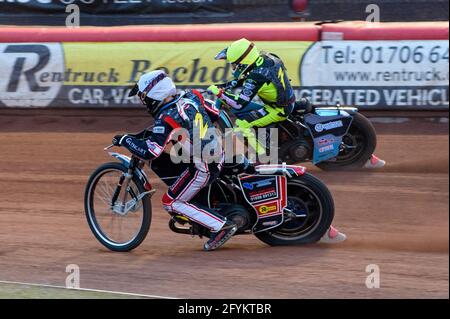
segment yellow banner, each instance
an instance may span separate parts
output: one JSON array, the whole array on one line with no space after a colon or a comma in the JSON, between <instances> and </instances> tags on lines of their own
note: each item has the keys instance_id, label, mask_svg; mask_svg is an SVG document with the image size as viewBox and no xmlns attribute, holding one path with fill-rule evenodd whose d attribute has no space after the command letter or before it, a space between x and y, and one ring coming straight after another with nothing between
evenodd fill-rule
<instances>
[{"instance_id":1,"label":"yellow banner","mask_svg":"<svg viewBox=\"0 0 450 319\"><path fill-rule=\"evenodd\" d=\"M214 60L215 55L228 46L230 42L201 42L159 43L126 42L124 43L63 43L65 63L64 85L89 86L126 86L135 83L143 73L156 69L164 69L172 78L177 85L184 86L206 86L216 83L223 83L231 78L231 67L223 61ZM283 60L287 68L293 86L300 86L300 63L304 53L314 42L255 42L260 50L276 54Z\"/></svg>"}]
</instances>

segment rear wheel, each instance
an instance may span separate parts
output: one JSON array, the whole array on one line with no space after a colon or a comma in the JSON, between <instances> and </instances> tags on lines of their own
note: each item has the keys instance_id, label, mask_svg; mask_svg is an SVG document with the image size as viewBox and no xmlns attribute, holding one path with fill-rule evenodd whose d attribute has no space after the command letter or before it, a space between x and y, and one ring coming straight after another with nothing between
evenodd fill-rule
<instances>
[{"instance_id":1,"label":"rear wheel","mask_svg":"<svg viewBox=\"0 0 450 319\"><path fill-rule=\"evenodd\" d=\"M372 124L366 117L359 113L355 113L352 124L347 134L343 137L342 148L336 159L315 164L321 169L330 171L333 170L349 170L362 168L371 157L375 150L377 142L376 132Z\"/></svg>"},{"instance_id":2,"label":"rear wheel","mask_svg":"<svg viewBox=\"0 0 450 319\"><path fill-rule=\"evenodd\" d=\"M274 246L275 245L304 244L313 243L319 241L329 228L334 217L334 202L331 194L326 186L318 179L307 173L302 176L288 181L288 204L287 209L297 216L286 222L279 227L265 232L255 234L256 237L267 244Z\"/></svg>"},{"instance_id":3,"label":"rear wheel","mask_svg":"<svg viewBox=\"0 0 450 319\"><path fill-rule=\"evenodd\" d=\"M123 165L119 163L109 163L101 166L93 173L88 182L85 193L85 212L87 220L91 230L99 242L112 251L125 252L134 249L140 245L147 235L150 227L152 214L150 197L147 195L139 200L139 196L147 191L137 177L133 177L128 188L122 190L119 198L122 197L123 192L127 192L127 202L136 201L130 208L128 212L121 212L117 207L112 207L111 202L118 183L121 176L126 173L128 169Z\"/></svg>"}]
</instances>

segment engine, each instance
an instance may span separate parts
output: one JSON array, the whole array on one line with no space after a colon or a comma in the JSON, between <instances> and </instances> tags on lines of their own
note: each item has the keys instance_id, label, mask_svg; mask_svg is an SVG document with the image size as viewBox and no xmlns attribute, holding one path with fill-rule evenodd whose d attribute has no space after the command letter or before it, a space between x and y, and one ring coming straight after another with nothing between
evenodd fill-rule
<instances>
[{"instance_id":1,"label":"engine","mask_svg":"<svg viewBox=\"0 0 450 319\"><path fill-rule=\"evenodd\" d=\"M280 161L289 164L293 164L306 161L312 158L313 152L313 146L306 140L302 140L298 140L290 141L283 144L280 148L280 152L279 157L282 160Z\"/></svg>"},{"instance_id":2,"label":"engine","mask_svg":"<svg viewBox=\"0 0 450 319\"><path fill-rule=\"evenodd\" d=\"M238 227L237 233L242 233L249 229L253 226L254 222L251 215L244 206L236 204L231 204L233 205L228 205L220 211L220 214L225 217L229 220L234 222Z\"/></svg>"}]
</instances>

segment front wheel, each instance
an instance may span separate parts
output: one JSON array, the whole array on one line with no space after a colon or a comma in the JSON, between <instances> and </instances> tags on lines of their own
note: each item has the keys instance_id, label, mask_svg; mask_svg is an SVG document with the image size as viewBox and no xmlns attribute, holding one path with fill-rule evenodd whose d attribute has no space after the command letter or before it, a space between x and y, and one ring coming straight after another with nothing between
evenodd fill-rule
<instances>
[{"instance_id":1,"label":"front wheel","mask_svg":"<svg viewBox=\"0 0 450 319\"><path fill-rule=\"evenodd\" d=\"M112 203L113 195L116 191L119 181L123 175L127 173L128 168L119 163L109 163L101 166L91 176L86 187L85 196L85 212L88 223L91 230L99 242L112 251L125 252L133 250L141 244L147 235L150 227L152 214L150 196L146 195L142 195L147 191L137 177L132 178L127 189L123 189L116 203ZM120 207L124 192L126 192L126 203L127 209L121 210Z\"/></svg>"},{"instance_id":2,"label":"front wheel","mask_svg":"<svg viewBox=\"0 0 450 319\"><path fill-rule=\"evenodd\" d=\"M319 163L316 165L320 168L327 171L340 170L346 170L359 169L363 167L371 157L375 150L377 143L377 138L375 130L372 124L366 117L359 113L355 113L352 124L347 134L343 137L342 148L338 156L332 160Z\"/></svg>"},{"instance_id":3,"label":"front wheel","mask_svg":"<svg viewBox=\"0 0 450 319\"><path fill-rule=\"evenodd\" d=\"M265 243L272 246L279 245L302 244L313 243L319 241L330 227L334 217L334 202L331 194L327 187L318 179L307 173L288 182L288 205L286 208L290 211L290 215L295 215L296 217L289 220L275 229L260 233L255 234L256 237Z\"/></svg>"}]
</instances>

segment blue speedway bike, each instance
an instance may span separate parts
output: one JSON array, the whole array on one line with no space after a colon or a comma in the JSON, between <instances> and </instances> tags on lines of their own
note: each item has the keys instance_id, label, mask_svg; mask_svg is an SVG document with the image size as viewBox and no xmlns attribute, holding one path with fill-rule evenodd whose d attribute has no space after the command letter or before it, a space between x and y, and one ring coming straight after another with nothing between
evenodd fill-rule
<instances>
[{"instance_id":1,"label":"blue speedway bike","mask_svg":"<svg viewBox=\"0 0 450 319\"><path fill-rule=\"evenodd\" d=\"M307 111L299 107L297 102L296 107L285 121L273 124L265 127L268 131L266 135L268 140L266 145L270 145L270 128L278 129L279 163L295 164L305 162L311 162L318 167L324 170L351 170L365 168L381 168L386 164L374 155L377 143L377 137L376 132L371 122L354 107L343 107L339 105L332 107L313 107ZM229 107L220 100L214 101L206 100L206 102L214 105L221 110L218 125L223 134L234 127L233 114ZM232 88L222 84L220 87L228 89Z\"/></svg>"}]
</instances>

